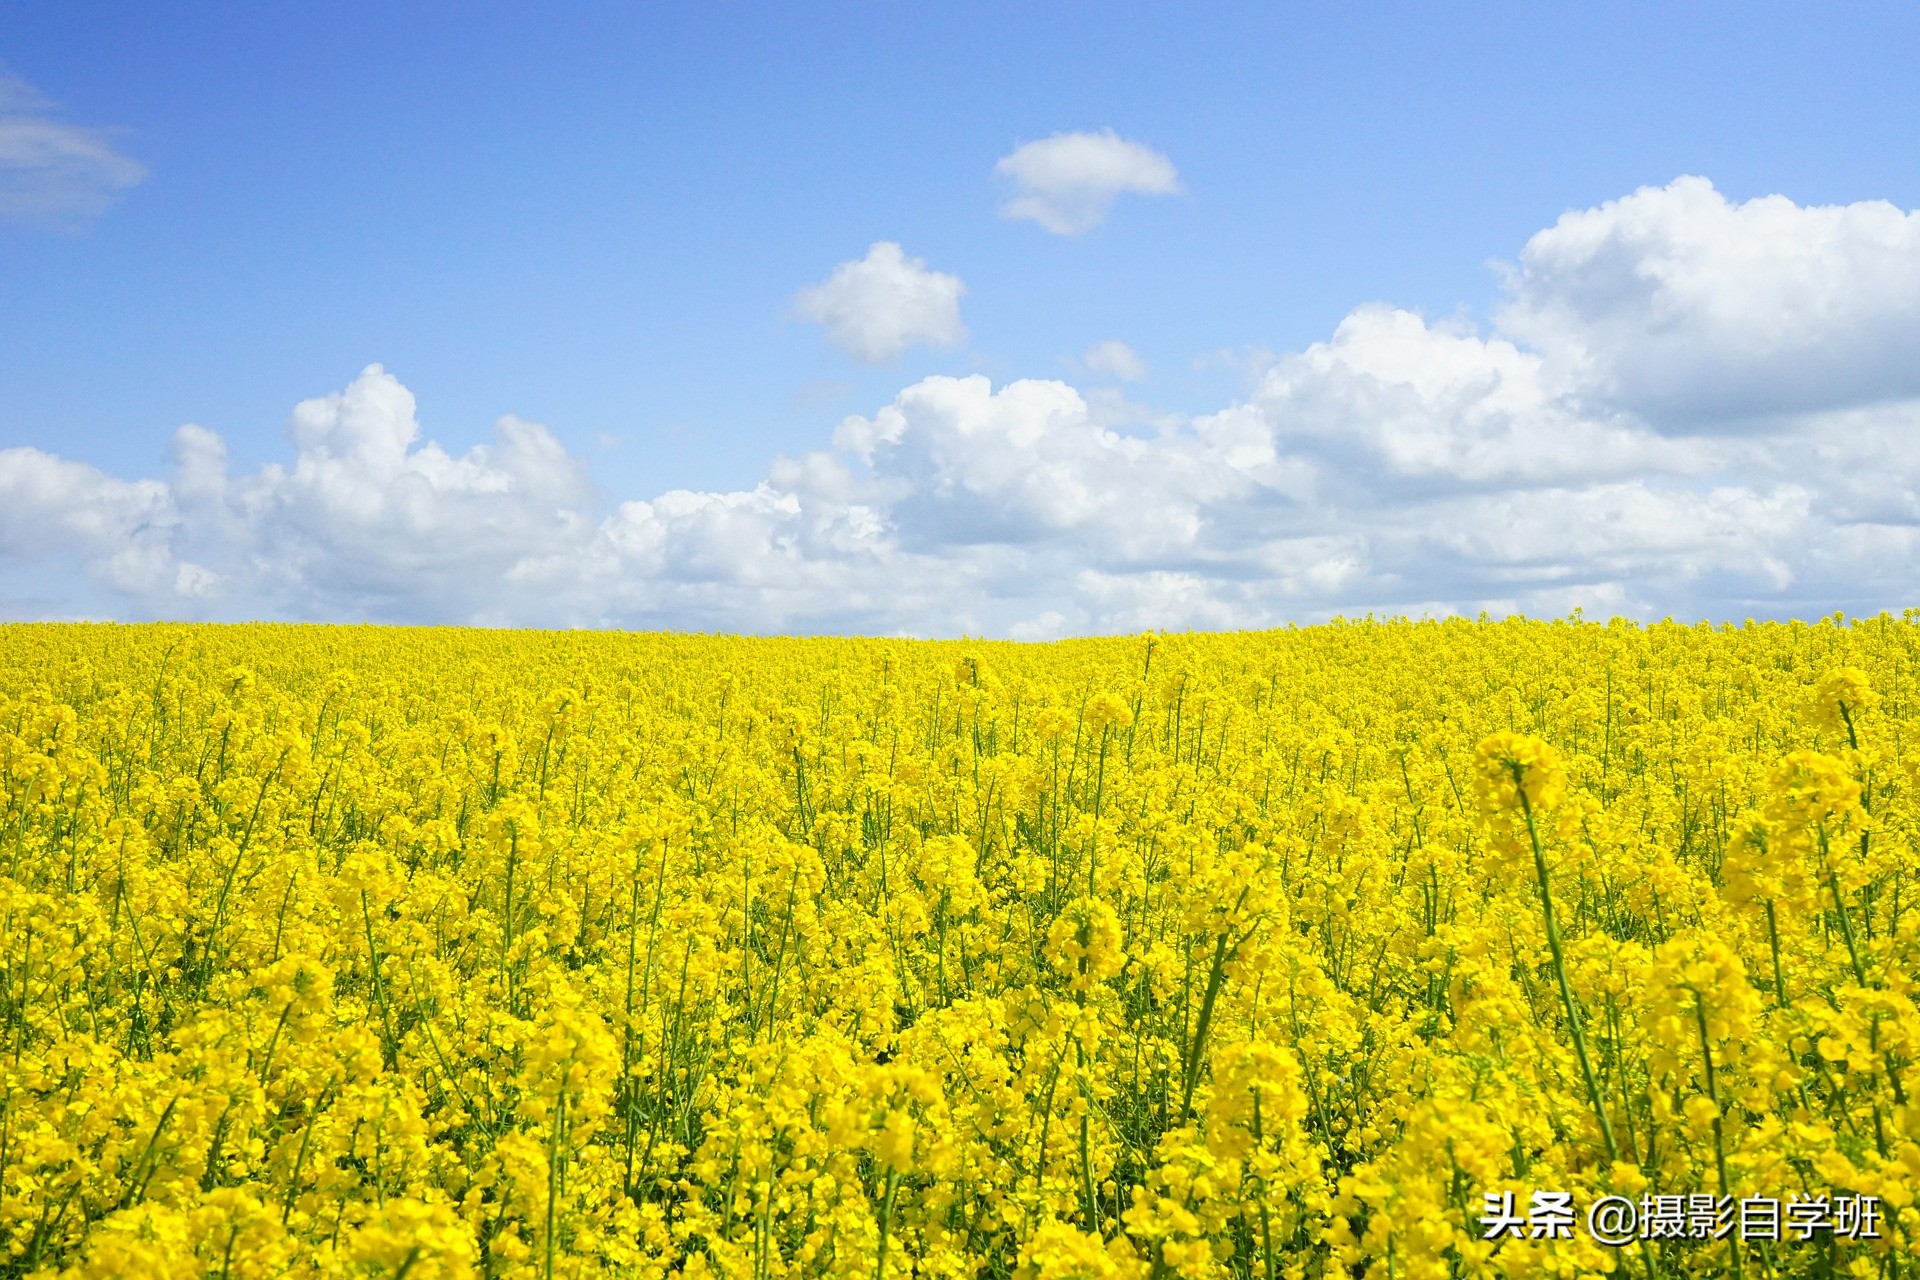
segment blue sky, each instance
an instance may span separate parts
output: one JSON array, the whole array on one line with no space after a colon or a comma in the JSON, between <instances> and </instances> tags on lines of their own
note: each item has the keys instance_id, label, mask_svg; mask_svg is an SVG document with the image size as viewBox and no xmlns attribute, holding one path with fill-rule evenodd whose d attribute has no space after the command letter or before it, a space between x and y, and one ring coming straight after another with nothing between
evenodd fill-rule
<instances>
[{"instance_id":1,"label":"blue sky","mask_svg":"<svg viewBox=\"0 0 1920 1280\"><path fill-rule=\"evenodd\" d=\"M1762 573L1777 527L1658 559L1554 562L1528 581L1461 567L1441 523L1405 531L1427 558L1383 555L1367 519L1435 499L1431 483L1327 503L1393 452L1312 449L1313 497L1274 477L1181 493L1173 519L1220 534L1119 555L1091 524L956 471L932 443L909 470L859 451L860 428L930 377L1058 381L1084 398L1082 426L1143 443L1187 440L1215 415L1258 406L1280 444L1328 437L1271 407L1298 392L1285 370L1369 304L1384 304L1563 365L1597 339L1632 346L1615 317L1579 333L1499 318L1518 296L1500 271L1561 217L1697 174L1729 209L1778 194L1798 209L1920 206L1920 15L1902 6L1216 6L741 6L721 7L101 5L5 6L0 41L16 117L83 133L145 171L101 208L49 207L0 218L0 450L13 450L15 509L66 510L96 474L106 515L56 532L0 529L0 595L14 616L287 616L1045 634L1146 625L1252 625L1352 608L1594 607L1733 615L1897 603L1915 587L1855 519L1831 558ZM417 434L459 459L509 415L545 426L581 487L559 505L604 534L624 502L772 490L837 507L888 548L849 584L805 536L758 532L821 574L809 601L714 560L721 545L606 565L602 578L509 599L535 560L571 555L468 505L502 540L483 564L433 548L471 538L414 512L315 556L328 506L264 533L265 489L216 518L190 512L174 432L192 422L221 438L236 481L299 468L288 416L296 403L349 389L373 363L414 398ZM1705 428L1668 400L1622 399L1561 378L1528 410L1544 433L1569 431L1561 411L1665 445L1738 436L1747 453L1657 460L1616 479L1654 490L1782 501L1781 425ZM961 287L962 337L869 363L846 354L798 299L881 241ZM1098 224L1070 236L998 212L1015 185L995 167L1024 143L1106 130L1177 169L1177 195L1120 194ZM1837 432L1833 415L1907 396L1892 368L1836 373L1814 353L1799 431ZM1662 378L1737 378L1740 340L1774 368L1780 353L1722 333ZM1443 466L1457 489L1520 504L1569 489L1563 474L1469 480ZM887 607L894 582L948 566L968 603ZM779 478L777 459L838 452L868 489ZM1360 560L1343 578L1240 554L1255 543ZM1130 475L1166 462L1113 447L1114 482L1084 503L1124 505ZM1895 297L1861 313L1898 359L1911 310ZM408 535L421 539L416 592L400 567L352 562ZM1085 360L1099 342L1124 342L1147 373L1125 381ZM1900 529L1910 494L1861 499L1860 520ZM151 583L98 531L122 521ZM1297 509L1284 529L1246 514L1284 501ZM520 472L466 495L541 487ZM911 425L882 442L897 463L917 438ZM1886 261L1821 269L1886 279ZM1909 440L1899 416L1872 429Z\"/></svg>"}]
</instances>

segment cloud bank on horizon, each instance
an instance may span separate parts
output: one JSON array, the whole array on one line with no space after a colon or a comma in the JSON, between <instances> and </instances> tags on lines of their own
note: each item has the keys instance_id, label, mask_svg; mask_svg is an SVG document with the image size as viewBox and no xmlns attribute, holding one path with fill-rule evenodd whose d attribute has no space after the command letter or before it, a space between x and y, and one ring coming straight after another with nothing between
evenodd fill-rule
<instances>
[{"instance_id":1,"label":"cloud bank on horizon","mask_svg":"<svg viewBox=\"0 0 1920 1280\"><path fill-rule=\"evenodd\" d=\"M772 459L754 489L617 500L544 426L506 416L491 443L454 456L425 436L408 388L376 363L338 392L299 403L286 426L291 459L235 475L222 437L194 424L173 433L171 474L126 480L31 447L0 450L0 557L20 571L82 571L111 615L1047 637L1140 629L1253 627L1359 613L1527 612L1730 618L1876 611L1920 602L1920 215L1881 201L1813 208L1776 196L1735 204L1695 176L1562 216L1532 236L1505 271L1505 301L1487 333L1375 302L1355 308L1324 341L1274 359L1237 400L1205 415L1159 416L1057 380L929 376L839 426L829 447ZM854 359L884 362L909 344L960 344L959 282L883 241L795 300ZM1084 156L1016 170L1043 228L1082 228L1128 187ZM1125 380L1146 372L1117 338L1090 348L1081 367Z\"/></svg>"}]
</instances>

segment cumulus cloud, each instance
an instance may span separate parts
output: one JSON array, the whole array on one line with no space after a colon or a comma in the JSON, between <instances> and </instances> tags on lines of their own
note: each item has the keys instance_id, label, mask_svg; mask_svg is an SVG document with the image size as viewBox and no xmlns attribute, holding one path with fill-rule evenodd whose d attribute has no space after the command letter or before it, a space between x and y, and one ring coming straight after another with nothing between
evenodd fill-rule
<instances>
[{"instance_id":1,"label":"cumulus cloud","mask_svg":"<svg viewBox=\"0 0 1920 1280\"><path fill-rule=\"evenodd\" d=\"M995 173L1014 187L1013 194L1000 206L1003 217L1030 220L1056 235L1077 235L1103 222L1115 199L1122 194L1173 195L1182 190L1174 166L1165 155L1143 144L1122 139L1111 129L1098 132L1064 132L1020 146L996 163Z\"/></svg>"},{"instance_id":2,"label":"cumulus cloud","mask_svg":"<svg viewBox=\"0 0 1920 1280\"><path fill-rule=\"evenodd\" d=\"M1716 421L1730 427L1761 426L1780 417L1920 394L1920 215L1877 200L1838 206L1801 206L1778 194L1734 204L1703 178L1690 176L1585 210L1569 213L1528 241L1510 278L1511 299L1499 318L1502 330L1548 354L1587 403L1625 408L1668 430L1687 430Z\"/></svg>"},{"instance_id":3,"label":"cumulus cloud","mask_svg":"<svg viewBox=\"0 0 1920 1280\"><path fill-rule=\"evenodd\" d=\"M1086 351L1080 361L1089 371L1127 382L1145 381L1147 374L1147 367L1141 357L1125 342L1115 339L1111 339L1096 344Z\"/></svg>"},{"instance_id":4,"label":"cumulus cloud","mask_svg":"<svg viewBox=\"0 0 1920 1280\"><path fill-rule=\"evenodd\" d=\"M855 360L876 364L893 360L907 347L924 344L939 347L958 346L968 335L960 316L959 301L966 289L959 277L930 269L924 259L907 258L899 244L883 240L872 245L864 258L841 263L826 281L802 290L794 301L799 315L824 327L830 341Z\"/></svg>"},{"instance_id":5,"label":"cumulus cloud","mask_svg":"<svg viewBox=\"0 0 1920 1280\"><path fill-rule=\"evenodd\" d=\"M174 538L182 519L171 488L159 480L122 481L90 467L27 446L0 450L0 558L20 565L51 557L69 559L97 583L132 598L198 597L207 594L217 579L205 567L183 560L175 553Z\"/></svg>"},{"instance_id":6,"label":"cumulus cloud","mask_svg":"<svg viewBox=\"0 0 1920 1280\"><path fill-rule=\"evenodd\" d=\"M97 216L148 175L145 166L117 149L107 132L58 120L52 103L24 80L0 71L0 219L60 223Z\"/></svg>"},{"instance_id":7,"label":"cumulus cloud","mask_svg":"<svg viewBox=\"0 0 1920 1280\"><path fill-rule=\"evenodd\" d=\"M841 425L821 448L772 461L759 485L732 492L677 491L623 501L594 487L579 461L545 427L505 416L490 443L455 455L430 440L407 388L375 364L338 392L299 403L286 425L288 458L236 476L217 433L181 427L168 478L124 480L32 448L0 451L0 574L39 574L64 557L129 616L251 616L789 631L1049 636L1155 627L1263 626L1348 613L1567 611L1733 618L1901 608L1920 594L1920 396L1887 368L1781 412L1770 402L1746 413L1714 394L1799 352L1832 350L1831 334L1754 342L1741 364L1733 333L1745 315L1693 285L1697 306L1597 306L1575 268L1549 270L1534 238L1500 325L1488 332L1375 303L1357 308L1323 341L1262 363L1247 394L1211 414L1118 414L1110 400L1058 380L929 376ZM1650 258L1622 278L1661 279L1664 249L1714 196L1685 181L1645 197L1618 251ZM1810 286L1803 238L1781 234L1728 286L1742 297L1801 297ZM1662 351L1688 397L1636 398L1635 347ZM1837 293L1802 319L1857 333L1870 303ZM1573 319L1604 314L1613 336L1603 344ZM1799 209L1815 225L1847 220L1823 209Z\"/></svg>"},{"instance_id":8,"label":"cumulus cloud","mask_svg":"<svg viewBox=\"0 0 1920 1280\"><path fill-rule=\"evenodd\" d=\"M1622 475L1654 470L1688 471L1708 465L1697 446L1666 439L1629 417L1584 415L1556 386L1543 357L1500 338L1484 338L1460 325L1432 326L1415 313L1372 303L1347 315L1330 340L1276 361L1259 380L1252 399L1270 421L1283 427L1294 449L1329 463L1329 470L1374 488L1428 488L1463 483L1549 482L1568 477Z\"/></svg>"}]
</instances>

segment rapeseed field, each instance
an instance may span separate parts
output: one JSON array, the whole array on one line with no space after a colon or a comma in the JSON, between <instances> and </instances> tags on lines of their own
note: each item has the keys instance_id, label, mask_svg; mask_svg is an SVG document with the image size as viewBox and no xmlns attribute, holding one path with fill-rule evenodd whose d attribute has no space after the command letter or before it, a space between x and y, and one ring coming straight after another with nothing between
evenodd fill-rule
<instances>
[{"instance_id":1,"label":"rapeseed field","mask_svg":"<svg viewBox=\"0 0 1920 1280\"><path fill-rule=\"evenodd\" d=\"M1920 943L1920 615L1741 627L1476 621L1347 623L1253 634L1135 636L1044 644L253 626L0 627L0 1272L13 1277L1029 1277L1912 1276L1920 1265L1920 1024L1912 994Z\"/></svg>"}]
</instances>

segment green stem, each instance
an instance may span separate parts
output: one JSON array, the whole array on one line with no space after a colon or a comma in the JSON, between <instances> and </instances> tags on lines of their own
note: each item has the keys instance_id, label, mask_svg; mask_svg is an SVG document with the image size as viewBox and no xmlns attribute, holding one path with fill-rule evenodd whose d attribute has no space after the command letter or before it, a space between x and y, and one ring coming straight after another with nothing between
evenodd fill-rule
<instances>
[{"instance_id":1,"label":"green stem","mask_svg":"<svg viewBox=\"0 0 1920 1280\"><path fill-rule=\"evenodd\" d=\"M1586 1089L1597 1120L1609 1162L1618 1161L1618 1150L1611 1124L1604 1107L1588 1054L1582 1025L1569 983L1560 934L1550 892L1549 875L1534 815L1523 785L1524 766L1510 763L1532 850L1546 931L1558 985L1567 1016L1573 1044Z\"/></svg>"},{"instance_id":2,"label":"green stem","mask_svg":"<svg viewBox=\"0 0 1920 1280\"><path fill-rule=\"evenodd\" d=\"M1731 1196L1730 1181L1726 1162L1721 1102L1717 1085L1717 1074L1711 1051L1707 1017L1701 992L1696 988L1690 988L1694 997L1696 1021L1701 1041L1708 1096L1715 1109L1712 1124L1719 1188L1723 1199ZM1728 1243L1732 1274L1735 1280L1741 1280L1743 1272L1741 1256L1737 1240L1729 1235Z\"/></svg>"},{"instance_id":3,"label":"green stem","mask_svg":"<svg viewBox=\"0 0 1920 1280\"><path fill-rule=\"evenodd\" d=\"M890 1171L887 1179L886 1190L879 1221L879 1238L877 1246L875 1280L884 1280L889 1244L892 1216L899 1179L898 1171Z\"/></svg>"}]
</instances>

